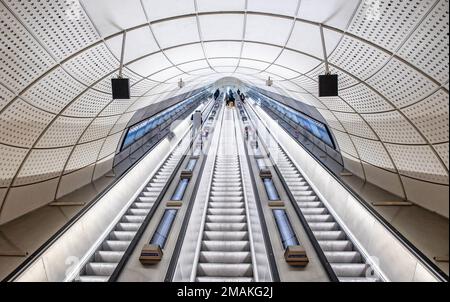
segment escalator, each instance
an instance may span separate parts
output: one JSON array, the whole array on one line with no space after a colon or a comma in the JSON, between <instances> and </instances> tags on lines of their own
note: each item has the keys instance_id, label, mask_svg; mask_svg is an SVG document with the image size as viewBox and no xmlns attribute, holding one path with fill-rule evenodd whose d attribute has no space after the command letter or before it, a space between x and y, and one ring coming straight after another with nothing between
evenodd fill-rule
<instances>
[{"instance_id":1,"label":"escalator","mask_svg":"<svg viewBox=\"0 0 450 302\"><path fill-rule=\"evenodd\" d=\"M166 184L169 180L177 165L181 161L183 157L185 147L180 143L159 170L136 199L126 211L103 242L99 246L84 266L79 275L74 281L85 282L107 282L121 260L128 247L158 198L161 194Z\"/></svg>"},{"instance_id":2,"label":"escalator","mask_svg":"<svg viewBox=\"0 0 450 302\"><path fill-rule=\"evenodd\" d=\"M254 281L254 269L251 237L249 233L249 226L238 151L235 120L235 109L225 109L222 131L215 161L213 175L200 247L198 263L195 276L193 281L202 282L247 282Z\"/></svg>"},{"instance_id":3,"label":"escalator","mask_svg":"<svg viewBox=\"0 0 450 302\"><path fill-rule=\"evenodd\" d=\"M323 265L331 268L331 275L336 281L345 282L378 282L382 281L369 262L358 249L340 225L326 205L320 199L289 157L279 144L276 144L271 151L276 156L276 160L271 156L273 164L280 180L284 183L285 190L289 192L290 198L294 205L300 218L303 222L303 227L309 230L310 240L317 243L316 245L318 254L322 254L324 257ZM247 112L252 112L251 107Z\"/></svg>"},{"instance_id":4,"label":"escalator","mask_svg":"<svg viewBox=\"0 0 450 302\"><path fill-rule=\"evenodd\" d=\"M291 193L326 257L338 279L342 282L377 282L381 281L364 258L351 241L323 202L318 197L286 154L279 146L277 165Z\"/></svg>"}]
</instances>

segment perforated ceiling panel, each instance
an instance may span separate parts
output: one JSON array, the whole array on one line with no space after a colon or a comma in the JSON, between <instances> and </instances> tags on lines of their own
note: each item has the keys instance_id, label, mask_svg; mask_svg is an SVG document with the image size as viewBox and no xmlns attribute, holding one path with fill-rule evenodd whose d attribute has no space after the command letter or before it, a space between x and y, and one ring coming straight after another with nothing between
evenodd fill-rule
<instances>
[{"instance_id":1,"label":"perforated ceiling panel","mask_svg":"<svg viewBox=\"0 0 450 302\"><path fill-rule=\"evenodd\" d=\"M362 116L371 126L374 130L379 136L382 141L386 142L390 142L406 144L424 144L426 143L415 128L397 111L392 111L392 112L376 114L367 114Z\"/></svg>"},{"instance_id":2,"label":"perforated ceiling panel","mask_svg":"<svg viewBox=\"0 0 450 302\"><path fill-rule=\"evenodd\" d=\"M92 119L90 118L75 118L60 116L55 120L45 132L37 144L36 148L55 148L67 146L73 146L76 142L79 137L88 126ZM66 130L70 128L70 131Z\"/></svg>"},{"instance_id":3,"label":"perforated ceiling panel","mask_svg":"<svg viewBox=\"0 0 450 302\"><path fill-rule=\"evenodd\" d=\"M427 180L431 182L448 184L448 179L447 172L444 167L440 164L430 146L410 146L394 145L388 144L387 148L392 156L402 174L419 179Z\"/></svg>"},{"instance_id":4,"label":"perforated ceiling panel","mask_svg":"<svg viewBox=\"0 0 450 302\"><path fill-rule=\"evenodd\" d=\"M27 152L27 149L22 149L6 146L0 144L0 152L2 156L0 163L0 187L8 187L21 164Z\"/></svg>"},{"instance_id":5,"label":"perforated ceiling panel","mask_svg":"<svg viewBox=\"0 0 450 302\"><path fill-rule=\"evenodd\" d=\"M430 142L435 144L449 141L449 99L448 94L442 90L440 90L425 100L412 106L406 108L402 110L408 118L423 134L428 140Z\"/></svg>"},{"instance_id":6,"label":"perforated ceiling panel","mask_svg":"<svg viewBox=\"0 0 450 302\"><path fill-rule=\"evenodd\" d=\"M14 185L23 185L36 183L57 177L60 173L70 154L72 147L66 148L39 150L33 150L30 154L19 173Z\"/></svg>"},{"instance_id":7,"label":"perforated ceiling panel","mask_svg":"<svg viewBox=\"0 0 450 302\"><path fill-rule=\"evenodd\" d=\"M339 131L333 131L334 135L340 148L341 152L344 152L354 157L354 158L358 158L359 157L354 145L349 135L343 132Z\"/></svg>"},{"instance_id":8,"label":"perforated ceiling panel","mask_svg":"<svg viewBox=\"0 0 450 302\"><path fill-rule=\"evenodd\" d=\"M361 113L373 113L393 110L395 108L393 106L375 91L364 84L360 84L340 91L340 96L352 106L356 110Z\"/></svg>"},{"instance_id":9,"label":"perforated ceiling panel","mask_svg":"<svg viewBox=\"0 0 450 302\"><path fill-rule=\"evenodd\" d=\"M366 82L382 94L398 108L401 108L414 103L430 95L435 90L439 87L431 81L414 69L404 64L400 61L396 59L393 59L378 73Z\"/></svg>"},{"instance_id":10,"label":"perforated ceiling panel","mask_svg":"<svg viewBox=\"0 0 450 302\"><path fill-rule=\"evenodd\" d=\"M445 83L449 78L449 66L448 62L449 48L449 37L448 33L449 23L449 4L448 0L440 0L439 3L421 24L399 51L399 55L413 64L441 83Z\"/></svg>"},{"instance_id":11,"label":"perforated ceiling panel","mask_svg":"<svg viewBox=\"0 0 450 302\"><path fill-rule=\"evenodd\" d=\"M336 117L342 124L349 134L351 134L362 137L377 140L377 137L372 130L364 120L357 114L343 113L339 112L335 112Z\"/></svg>"},{"instance_id":12,"label":"perforated ceiling panel","mask_svg":"<svg viewBox=\"0 0 450 302\"><path fill-rule=\"evenodd\" d=\"M103 144L104 139L95 141L88 143L77 145L73 151L70 158L68 162L64 173L69 173L83 168L92 164L96 162L98 155Z\"/></svg>"},{"instance_id":13,"label":"perforated ceiling panel","mask_svg":"<svg viewBox=\"0 0 450 302\"><path fill-rule=\"evenodd\" d=\"M91 89L89 89L71 103L68 107L62 114L66 116L79 117L94 117L98 115L112 100L112 95L106 93Z\"/></svg>"},{"instance_id":14,"label":"perforated ceiling panel","mask_svg":"<svg viewBox=\"0 0 450 302\"><path fill-rule=\"evenodd\" d=\"M0 40L0 81L15 92L18 93L55 63L50 56L39 44L32 36L10 12L1 2L0 4L0 36L2 37Z\"/></svg>"},{"instance_id":15,"label":"perforated ceiling panel","mask_svg":"<svg viewBox=\"0 0 450 302\"><path fill-rule=\"evenodd\" d=\"M445 164L448 170L449 166L449 143L445 143L447 144L434 145L434 147L437 152Z\"/></svg>"},{"instance_id":16,"label":"perforated ceiling panel","mask_svg":"<svg viewBox=\"0 0 450 302\"><path fill-rule=\"evenodd\" d=\"M1 84L0 85L0 111L14 98L15 94Z\"/></svg>"},{"instance_id":17,"label":"perforated ceiling panel","mask_svg":"<svg viewBox=\"0 0 450 302\"><path fill-rule=\"evenodd\" d=\"M349 29L350 32L380 46L392 51L395 51L407 37L411 31L421 20L427 13L436 1L430 0L410 0L406 1L390 0L381 0L377 1L363 1Z\"/></svg>"},{"instance_id":18,"label":"perforated ceiling panel","mask_svg":"<svg viewBox=\"0 0 450 302\"><path fill-rule=\"evenodd\" d=\"M100 45L93 47L63 64L63 67L71 74L88 86L90 86L116 69L120 62L115 58L104 44L100 44Z\"/></svg>"},{"instance_id":19,"label":"perforated ceiling panel","mask_svg":"<svg viewBox=\"0 0 450 302\"><path fill-rule=\"evenodd\" d=\"M60 60L64 59L68 56L98 40L99 36L80 5L78 1L55 0L51 1L29 1L5 0L6 4L13 10L16 15L50 52L53 55Z\"/></svg>"},{"instance_id":20,"label":"perforated ceiling panel","mask_svg":"<svg viewBox=\"0 0 450 302\"><path fill-rule=\"evenodd\" d=\"M401 192L415 200L422 198L403 185L403 178L413 178L426 188L428 183L448 185L448 113L449 109L448 86L448 0L370 0L366 1L350 0L317 1L311 0L266 1L256 0L172 0L164 1L72 0L34 1L2 0L0 5L0 184L7 199L13 186L33 186L51 178L59 182L62 175L82 169L84 173L93 173L93 169L83 169L115 153L123 131L136 110L198 87L204 87L224 77L238 77L243 83L288 96L318 109L328 123L347 161L362 161L363 165L348 165L347 170L356 167L355 173L395 193ZM339 75L340 98L319 98L317 79L325 70L319 24L324 24L324 35L331 72ZM118 76L123 30L127 30L123 76L130 79L132 100L113 100L111 96L111 79ZM384 173L399 173L399 189L386 184ZM78 188L90 181L91 177L87 177L72 186ZM182 90L176 85L181 77L186 84ZM269 75L273 81L271 88L265 85ZM15 213L0 216L14 218ZM25 213L34 207L20 210Z\"/></svg>"},{"instance_id":21,"label":"perforated ceiling panel","mask_svg":"<svg viewBox=\"0 0 450 302\"><path fill-rule=\"evenodd\" d=\"M34 107L21 100L17 100L3 112L0 121L0 137L2 142L6 144L21 147L31 147L35 141L51 121L54 116L51 114Z\"/></svg>"},{"instance_id":22,"label":"perforated ceiling panel","mask_svg":"<svg viewBox=\"0 0 450 302\"><path fill-rule=\"evenodd\" d=\"M352 136L352 139L357 149L360 156L360 159L368 163L381 168L390 170L395 171L394 166L386 150L380 142L366 139L358 137Z\"/></svg>"},{"instance_id":23,"label":"perforated ceiling panel","mask_svg":"<svg viewBox=\"0 0 450 302\"><path fill-rule=\"evenodd\" d=\"M390 55L378 49L367 44L363 44L354 38L344 37L336 51L330 57L330 61L334 64L348 72L358 76L358 78L364 80L368 78L376 72L390 59Z\"/></svg>"},{"instance_id":24,"label":"perforated ceiling panel","mask_svg":"<svg viewBox=\"0 0 450 302\"><path fill-rule=\"evenodd\" d=\"M84 91L87 87L78 82L61 68L59 67L47 75L41 80L24 93L23 98L31 104L42 109L54 113L58 113L70 103L75 98Z\"/></svg>"},{"instance_id":25,"label":"perforated ceiling panel","mask_svg":"<svg viewBox=\"0 0 450 302\"><path fill-rule=\"evenodd\" d=\"M80 141L80 143L90 142L91 141L106 137L114 124L118 120L120 116L112 116L110 117L100 117L96 119L95 120L84 133Z\"/></svg>"},{"instance_id":26,"label":"perforated ceiling panel","mask_svg":"<svg viewBox=\"0 0 450 302\"><path fill-rule=\"evenodd\" d=\"M321 102L329 109L333 111L343 112L350 113L355 111L342 99L338 97L325 97L320 99Z\"/></svg>"},{"instance_id":27,"label":"perforated ceiling panel","mask_svg":"<svg viewBox=\"0 0 450 302\"><path fill-rule=\"evenodd\" d=\"M107 137L103 145L100 153L99 154L98 159L102 159L114 153L115 153L121 137L122 136L122 132L117 132L117 133Z\"/></svg>"}]
</instances>

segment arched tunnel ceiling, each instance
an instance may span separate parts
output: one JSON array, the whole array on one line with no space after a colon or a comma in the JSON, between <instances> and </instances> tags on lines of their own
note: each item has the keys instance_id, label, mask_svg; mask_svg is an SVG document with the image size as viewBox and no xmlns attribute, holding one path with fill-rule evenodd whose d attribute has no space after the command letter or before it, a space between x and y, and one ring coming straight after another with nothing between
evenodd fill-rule
<instances>
[{"instance_id":1,"label":"arched tunnel ceiling","mask_svg":"<svg viewBox=\"0 0 450 302\"><path fill-rule=\"evenodd\" d=\"M288 96L318 108L332 129L346 162L346 168L363 178L389 191L448 217L448 113L449 109L448 88L448 24L449 0L368 0L263 0L74 0L36 1L0 0L1 27L0 104L0 224L26 213L76 189L107 172L124 129L136 110L171 97L212 83L224 77L235 77L248 84ZM331 70L340 75L340 98L317 98L317 75L324 72L323 55L319 27L322 22ZM127 31L124 75L132 80L132 101L115 100L111 98L110 78L117 76L124 29ZM271 88L264 85L269 76L275 81ZM181 77L186 84L181 90L177 84ZM426 194L431 190L437 194Z\"/></svg>"}]
</instances>

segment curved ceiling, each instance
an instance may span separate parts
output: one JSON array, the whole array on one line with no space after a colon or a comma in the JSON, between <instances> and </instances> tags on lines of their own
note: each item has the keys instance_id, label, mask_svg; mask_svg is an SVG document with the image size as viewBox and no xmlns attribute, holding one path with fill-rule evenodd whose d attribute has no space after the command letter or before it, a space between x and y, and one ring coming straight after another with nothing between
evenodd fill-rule
<instances>
[{"instance_id":1,"label":"curved ceiling","mask_svg":"<svg viewBox=\"0 0 450 302\"><path fill-rule=\"evenodd\" d=\"M448 46L448 0L416 0L406 1L384 0L266 0L82 0L32 1L0 0L1 27L0 90L0 224L26 213L74 190L106 173L111 167L116 148L124 129L136 110L171 97L212 83L224 77L236 77L248 84L285 95L318 108L331 127L340 147L348 169L362 178L389 191L448 217L448 113L449 109ZM319 25L323 24L327 53L332 72L340 75L340 98L317 98L317 75L324 72L323 54ZM110 78L117 76L124 30L126 33L124 75L132 80L132 101L115 100L111 98ZM264 85L269 76L275 81L271 88ZM186 84L181 90L177 83L181 77ZM431 190L437 194L426 194Z\"/></svg>"}]
</instances>

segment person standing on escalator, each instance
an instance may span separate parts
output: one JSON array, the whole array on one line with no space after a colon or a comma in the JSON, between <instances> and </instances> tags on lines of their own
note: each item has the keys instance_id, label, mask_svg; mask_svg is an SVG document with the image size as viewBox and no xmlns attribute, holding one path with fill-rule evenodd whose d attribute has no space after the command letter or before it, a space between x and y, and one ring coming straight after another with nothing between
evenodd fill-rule
<instances>
[{"instance_id":1,"label":"person standing on escalator","mask_svg":"<svg viewBox=\"0 0 450 302\"><path fill-rule=\"evenodd\" d=\"M202 112L199 110L198 110L194 112L195 113L191 116L192 126L192 137L195 137L200 129L201 129L202 123L203 125Z\"/></svg>"}]
</instances>

